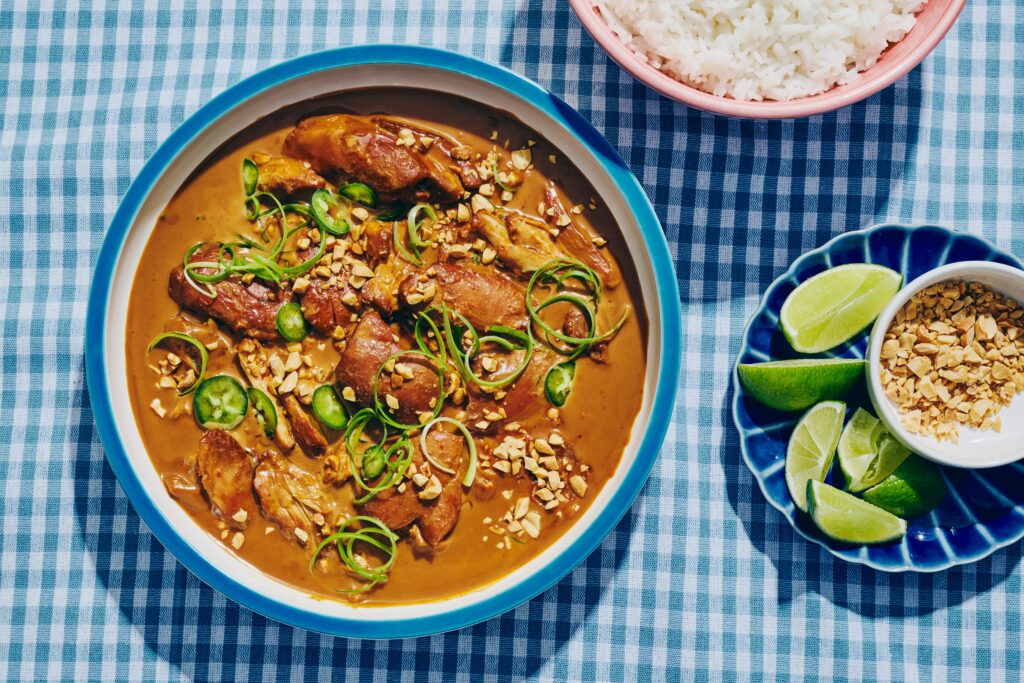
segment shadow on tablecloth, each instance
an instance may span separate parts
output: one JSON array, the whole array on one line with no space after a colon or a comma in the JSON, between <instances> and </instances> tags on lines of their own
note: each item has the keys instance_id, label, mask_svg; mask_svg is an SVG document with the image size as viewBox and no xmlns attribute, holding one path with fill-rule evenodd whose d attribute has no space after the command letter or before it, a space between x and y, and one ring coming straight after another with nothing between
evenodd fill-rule
<instances>
[{"instance_id":1,"label":"shadow on tablecloth","mask_svg":"<svg viewBox=\"0 0 1024 683\"><path fill-rule=\"evenodd\" d=\"M938 573L889 573L845 561L797 534L784 517L768 504L740 456L738 438L731 426L731 409L733 390L730 386L720 416L730 424L730 430L721 450L721 459L730 503L739 518L750 541L775 567L777 575L775 597L779 604L791 603L807 593L816 593L833 603L870 618L887 619L921 616L966 602L1002 583L1012 574L1024 554L1024 546L1017 542L975 563L954 567Z\"/></svg>"}]
</instances>

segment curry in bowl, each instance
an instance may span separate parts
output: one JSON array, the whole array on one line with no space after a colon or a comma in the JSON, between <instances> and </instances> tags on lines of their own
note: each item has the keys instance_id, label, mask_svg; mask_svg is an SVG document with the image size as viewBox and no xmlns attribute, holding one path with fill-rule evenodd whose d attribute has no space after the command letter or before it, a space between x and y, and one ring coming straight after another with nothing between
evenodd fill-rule
<instances>
[{"instance_id":1,"label":"curry in bowl","mask_svg":"<svg viewBox=\"0 0 1024 683\"><path fill-rule=\"evenodd\" d=\"M555 542L581 515L615 471L644 396L647 323L635 272L615 223L579 169L513 116L451 95L405 89L370 89L294 105L261 120L217 151L194 172L160 216L134 277L127 323L128 384L135 418L151 459L172 498L232 552L274 578L308 592L372 605L434 600L470 591L511 572Z\"/></svg>"}]
</instances>

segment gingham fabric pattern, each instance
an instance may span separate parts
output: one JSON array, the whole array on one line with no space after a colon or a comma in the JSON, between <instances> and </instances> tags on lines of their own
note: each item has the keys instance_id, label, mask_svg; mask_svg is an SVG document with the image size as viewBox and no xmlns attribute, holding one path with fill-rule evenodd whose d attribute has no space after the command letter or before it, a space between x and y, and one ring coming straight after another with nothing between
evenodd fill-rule
<instances>
[{"instance_id":1,"label":"gingham fabric pattern","mask_svg":"<svg viewBox=\"0 0 1024 683\"><path fill-rule=\"evenodd\" d=\"M392 0L351 0L335 3L230 0L207 8L190 0L113 5L5 0L0 5L0 300L3 360L0 393L0 680L372 680L491 681L528 678L551 680L1020 680L1023 547L1019 543L979 563L933 575L888 575L843 562L795 535L781 515L767 505L741 460L730 416L730 368L744 324L765 287L800 253L844 231L885 220L937 222L981 234L1024 257L1024 6L1018 2L972 1L944 43L911 74L865 102L826 116L776 123L730 120L701 113L658 96L618 68L585 34L564 0L397 3ZM458 632L408 641L347 641L280 625L227 600L184 570L139 521L107 465L93 425L82 369L84 313L91 272L105 229L131 179L161 140L201 104L230 84L284 58L331 46L389 41L436 45L496 61L539 82L577 108L619 149L654 201L675 255L684 324L684 358L674 422L648 485L620 525L579 568L542 595L505 615Z\"/></svg>"}]
</instances>

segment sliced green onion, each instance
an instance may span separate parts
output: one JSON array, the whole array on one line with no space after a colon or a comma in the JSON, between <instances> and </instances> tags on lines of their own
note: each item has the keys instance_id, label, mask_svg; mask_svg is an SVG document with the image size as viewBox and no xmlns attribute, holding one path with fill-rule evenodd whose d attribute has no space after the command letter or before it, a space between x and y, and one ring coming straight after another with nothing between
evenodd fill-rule
<instances>
[{"instance_id":1,"label":"sliced green onion","mask_svg":"<svg viewBox=\"0 0 1024 683\"><path fill-rule=\"evenodd\" d=\"M548 372L545 381L545 394L548 400L553 406L560 408L564 406L572 389L576 365L574 360L553 366Z\"/></svg>"},{"instance_id":2,"label":"sliced green onion","mask_svg":"<svg viewBox=\"0 0 1024 683\"><path fill-rule=\"evenodd\" d=\"M348 233L350 229L350 223L342 218L337 218L331 213L331 209L337 208L342 206L335 195L329 189L319 189L311 195L310 204L311 214L320 228L329 233L338 236L342 236Z\"/></svg>"},{"instance_id":3,"label":"sliced green onion","mask_svg":"<svg viewBox=\"0 0 1024 683\"><path fill-rule=\"evenodd\" d=\"M242 176L243 188L246 194L247 198L252 197L256 192L259 175L258 167L251 159L245 158L242 163Z\"/></svg>"},{"instance_id":4,"label":"sliced green onion","mask_svg":"<svg viewBox=\"0 0 1024 683\"><path fill-rule=\"evenodd\" d=\"M327 427L337 430L345 429L348 422L348 415L346 409L333 385L323 385L313 392L311 405L314 413Z\"/></svg>"},{"instance_id":5,"label":"sliced green onion","mask_svg":"<svg viewBox=\"0 0 1024 683\"><path fill-rule=\"evenodd\" d=\"M526 307L532 322L544 332L552 348L570 359L574 359L585 353L595 344L613 337L625 323L628 318L630 307L626 308L621 319L610 329L599 334L596 329L596 311L601 295L601 282L595 271L582 263L569 260L554 260L547 263L534 272L527 285L526 296ZM568 303L580 309L587 319L588 335L584 337L571 336L553 328L540 317L541 311L559 302ZM533 302L533 293L538 284L553 284L556 293L539 304ZM589 297L585 294L565 289L566 283L571 280L580 283L589 293ZM552 338L564 343L566 347L551 342Z\"/></svg>"},{"instance_id":6,"label":"sliced green onion","mask_svg":"<svg viewBox=\"0 0 1024 683\"><path fill-rule=\"evenodd\" d=\"M263 251L263 247L259 245L256 241L240 233L236 233L236 235L238 242L234 243L224 243L224 246L229 247L233 247L237 246L253 250Z\"/></svg>"},{"instance_id":7,"label":"sliced green onion","mask_svg":"<svg viewBox=\"0 0 1024 683\"><path fill-rule=\"evenodd\" d=\"M363 486L366 494L354 500L354 504L361 505L369 501L379 493L399 484L405 476L413 460L412 444L409 440L404 438L397 441L385 450L382 446L376 445L364 452L362 466L364 481L377 477L380 477L374 486Z\"/></svg>"},{"instance_id":8,"label":"sliced green onion","mask_svg":"<svg viewBox=\"0 0 1024 683\"><path fill-rule=\"evenodd\" d=\"M431 204L421 203L412 207L409 211L407 219L409 242L411 246L418 248L424 248L430 245L429 241L420 240L419 232L420 224L418 218L421 212L425 214L430 221L437 221L437 216L435 211Z\"/></svg>"},{"instance_id":9,"label":"sliced green onion","mask_svg":"<svg viewBox=\"0 0 1024 683\"><path fill-rule=\"evenodd\" d=\"M289 303L283 305L279 310L276 317L276 326L278 331L285 340L289 342L297 342L302 340L307 334L309 330L308 324L302 314L301 307L298 303Z\"/></svg>"},{"instance_id":10,"label":"sliced green onion","mask_svg":"<svg viewBox=\"0 0 1024 683\"><path fill-rule=\"evenodd\" d=\"M218 292L211 286L235 274L251 274L265 281L279 284L283 281L307 273L323 257L326 247L325 233L343 234L348 231L348 223L333 216L328 208L340 205L328 190L318 190L313 196L314 206L298 203L283 204L273 193L258 190L258 168L247 158L243 163L243 183L250 192L246 199L245 214L248 219L257 222L265 242L271 241L264 218L276 215L280 223L281 235L265 255L250 253L254 250L266 251L248 237L239 235L239 241L219 244L217 262L190 262L192 255L205 244L199 243L187 250L183 262L186 279L191 286L204 295L215 298ZM320 231L319 248L309 259L295 266L282 266L278 261L289 239L298 231L314 223ZM291 212L303 216L306 220L296 227L289 228L286 216ZM267 199L273 206L263 211L260 199ZM248 249L249 253L236 254L236 248ZM199 273L201 269L213 270L211 274Z\"/></svg>"},{"instance_id":11,"label":"sliced green onion","mask_svg":"<svg viewBox=\"0 0 1024 683\"><path fill-rule=\"evenodd\" d=\"M353 500L355 504L360 505L364 504L375 497L378 493L391 488L399 484L405 476L413 460L412 443L407 439L401 439L393 444L386 450L377 444L363 453L363 459L361 467L363 475L362 481L378 478L377 484L371 486L363 485L364 495ZM352 475L355 479L355 470Z\"/></svg>"},{"instance_id":12,"label":"sliced green onion","mask_svg":"<svg viewBox=\"0 0 1024 683\"><path fill-rule=\"evenodd\" d=\"M198 423L205 429L212 429L216 428L230 430L237 426L243 420L248 408L248 395L237 379L228 375L218 375L203 381L196 390L193 399L193 413Z\"/></svg>"},{"instance_id":13,"label":"sliced green onion","mask_svg":"<svg viewBox=\"0 0 1024 683\"><path fill-rule=\"evenodd\" d=\"M296 277L305 273L312 269L325 253L327 240L325 235L321 234L317 251L307 260L295 266L280 268L281 279L288 279Z\"/></svg>"},{"instance_id":14,"label":"sliced green onion","mask_svg":"<svg viewBox=\"0 0 1024 683\"><path fill-rule=\"evenodd\" d=\"M415 246L410 248L405 245L400 222L393 222L393 240L396 250L409 262L420 267L424 263Z\"/></svg>"},{"instance_id":15,"label":"sliced green onion","mask_svg":"<svg viewBox=\"0 0 1024 683\"><path fill-rule=\"evenodd\" d=\"M442 317L443 343L439 343L442 349L446 346L452 357L454 366L465 381L475 383L479 386L496 388L506 386L515 381L527 368L534 352L534 341L530 329L525 332L504 326L491 326L486 329L484 336L480 336L470 322L461 314L442 304L440 310ZM472 361L479 354L482 347L488 344L495 344L502 347L507 351L524 351L523 359L511 372L496 380L486 380L478 376L472 369ZM462 350L462 339L467 332L470 336L469 349ZM453 319L463 323L459 328L452 325Z\"/></svg>"},{"instance_id":16,"label":"sliced green onion","mask_svg":"<svg viewBox=\"0 0 1024 683\"><path fill-rule=\"evenodd\" d=\"M193 254L205 245L206 243L200 242L187 249L183 258L183 273L187 283L197 291L211 298L216 298L217 294L215 289L211 286L209 282L203 282L205 288L201 286L191 272L192 265L190 259ZM230 274L225 274L225 278ZM212 264L216 267L218 264Z\"/></svg>"},{"instance_id":17,"label":"sliced green onion","mask_svg":"<svg viewBox=\"0 0 1024 683\"><path fill-rule=\"evenodd\" d=\"M503 190L511 192L515 192L517 189L507 185L500 180L499 176L499 172L497 159L495 159L492 165L492 173L495 183Z\"/></svg>"},{"instance_id":18,"label":"sliced green onion","mask_svg":"<svg viewBox=\"0 0 1024 683\"><path fill-rule=\"evenodd\" d=\"M431 308L420 313L414 326L414 338L418 348L424 354L437 362L441 368L447 368L447 355L446 348L442 335L437 325L429 315L439 309ZM438 352L434 353L424 336L421 326L424 322L429 326L438 347Z\"/></svg>"},{"instance_id":19,"label":"sliced green onion","mask_svg":"<svg viewBox=\"0 0 1024 683\"><path fill-rule=\"evenodd\" d=\"M487 328L485 336L478 337L473 329L469 328L474 339L470 347L465 353L463 361L468 378L479 386L495 388L507 386L516 380L527 368L532 358L534 349L534 341L532 336L529 332L525 333L505 326L492 326ZM524 350L523 359L510 373L496 380L485 380L476 375L472 368L472 359L478 355L481 348L486 344L495 344L509 351ZM510 337L521 345L509 341L504 337Z\"/></svg>"},{"instance_id":20,"label":"sliced green onion","mask_svg":"<svg viewBox=\"0 0 1024 683\"><path fill-rule=\"evenodd\" d=\"M358 487L367 493L353 501L361 505L373 498L379 493L400 483L412 463L413 451L408 439L400 439L385 449L383 444L387 441L388 431L387 423L381 420L371 408L365 408L350 417L344 440L348 454L351 474ZM379 442L375 442L363 452L356 450L368 424L373 421L380 423L382 433ZM380 477L375 485L371 486L366 481L371 478L366 472L365 458L374 459L381 457L376 451L382 451L385 466L382 473L376 472ZM371 464L370 475L376 466ZM360 456L360 462L356 463L356 456Z\"/></svg>"},{"instance_id":21,"label":"sliced green onion","mask_svg":"<svg viewBox=\"0 0 1024 683\"><path fill-rule=\"evenodd\" d=\"M250 273L268 282L278 283L305 273L312 269L323 256L326 249L326 242L322 234L316 252L305 261L297 265L288 267L281 266L276 260L280 255L287 239L306 226L301 225L284 233L266 257L261 254L249 253L243 256L235 253L235 248L241 246L249 246L242 243L219 243L218 248L218 261L190 261L191 256L207 243L199 243L187 249L183 262L184 273L188 283L203 294L212 298L216 297L217 293L210 285L223 281L232 275ZM211 274L199 273L200 268L214 270ZM197 283L207 285L206 290Z\"/></svg>"},{"instance_id":22,"label":"sliced green onion","mask_svg":"<svg viewBox=\"0 0 1024 683\"><path fill-rule=\"evenodd\" d=\"M152 352L160 343L168 339L176 339L191 344L197 351L199 355L200 361L196 379L184 390L179 390L178 396L184 396L196 390L205 377L208 361L208 352L205 346L195 338L187 334L175 332L167 332L157 336L150 344L147 350L147 354ZM193 360L193 369L196 370Z\"/></svg>"},{"instance_id":23,"label":"sliced green onion","mask_svg":"<svg viewBox=\"0 0 1024 683\"><path fill-rule=\"evenodd\" d=\"M462 481L464 486L471 486L474 480L477 467L477 451L474 439L464 424L452 418L446 417L437 417L424 425L420 438L421 452L430 464L441 471L450 474L455 474L455 470L442 465L431 456L427 447L427 436L431 428L440 423L446 423L454 425L462 434L467 444L469 452L469 461L466 473Z\"/></svg>"},{"instance_id":24,"label":"sliced green onion","mask_svg":"<svg viewBox=\"0 0 1024 683\"><path fill-rule=\"evenodd\" d=\"M317 547L310 560L310 573L314 572L316 560L325 547L335 542L340 559L348 571L363 581L364 585L351 589L338 589L344 593L361 593L369 591L379 584L387 581L389 572L394 565L397 554L397 546L398 536L380 520L374 517L359 515L349 518L340 524L337 532L324 539ZM385 560L376 567L365 566L355 559L355 543L366 543L384 554ZM353 528L354 524L359 524L360 528Z\"/></svg>"},{"instance_id":25,"label":"sliced green onion","mask_svg":"<svg viewBox=\"0 0 1024 683\"><path fill-rule=\"evenodd\" d=\"M278 424L278 418L276 409L272 400L265 392L256 387L250 387L247 392L257 422L261 428L265 436L271 438L275 435Z\"/></svg>"},{"instance_id":26,"label":"sliced green onion","mask_svg":"<svg viewBox=\"0 0 1024 683\"><path fill-rule=\"evenodd\" d=\"M479 338L470 322L461 314L448 308L444 303L441 307L442 319L442 325L444 333L444 341L452 358L453 363L464 380L469 380L469 372L465 365L464 352L461 348L461 340L465 333L456 336L451 321L454 317L462 321L464 331L469 331L474 340Z\"/></svg>"},{"instance_id":27,"label":"sliced green onion","mask_svg":"<svg viewBox=\"0 0 1024 683\"><path fill-rule=\"evenodd\" d=\"M351 200L370 208L376 207L377 203L377 197L375 191L369 186L365 184L357 182L353 182L340 187L338 193Z\"/></svg>"},{"instance_id":28,"label":"sliced green onion","mask_svg":"<svg viewBox=\"0 0 1024 683\"><path fill-rule=\"evenodd\" d=\"M369 408L363 408L350 417L346 429L345 438L345 444L350 456L358 455L356 448L357 443L364 433L367 425L372 421L376 420L382 426L382 432L381 443L386 442L388 429L386 424L380 421L375 412Z\"/></svg>"}]
</instances>

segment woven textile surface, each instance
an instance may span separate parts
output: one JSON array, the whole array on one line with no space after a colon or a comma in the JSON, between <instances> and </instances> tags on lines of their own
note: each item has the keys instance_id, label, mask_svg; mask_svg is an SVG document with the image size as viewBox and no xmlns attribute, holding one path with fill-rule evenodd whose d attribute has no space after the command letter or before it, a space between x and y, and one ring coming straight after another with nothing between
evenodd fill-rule
<instances>
[{"instance_id":1,"label":"woven textile surface","mask_svg":"<svg viewBox=\"0 0 1024 683\"><path fill-rule=\"evenodd\" d=\"M781 515L767 505L741 460L730 416L730 371L743 326L765 287L801 253L838 234L881 221L934 222L977 233L1024 257L1024 18L1021 2L971 1L945 41L915 71L866 101L832 114L788 122L748 122L706 115L658 96L621 70L592 42L563 0L408 3L380 0L336 3L229 1L208 8L192 2L111 3L0 1L0 354L0 680L519 680L1020 680L1023 549L1019 543L975 564L932 575L888 575L841 561L795 534ZM684 323L684 358L674 422L646 488L616 530L570 575L537 598L497 618L457 632L414 640L346 641L272 622L220 596L181 567L141 523L107 465L94 426L84 378L83 331L88 285L104 232L131 179L165 136L215 93L268 65L326 47L377 42L419 43L447 48L497 62L537 81L578 109L620 150L654 202L675 257Z\"/></svg>"}]
</instances>

